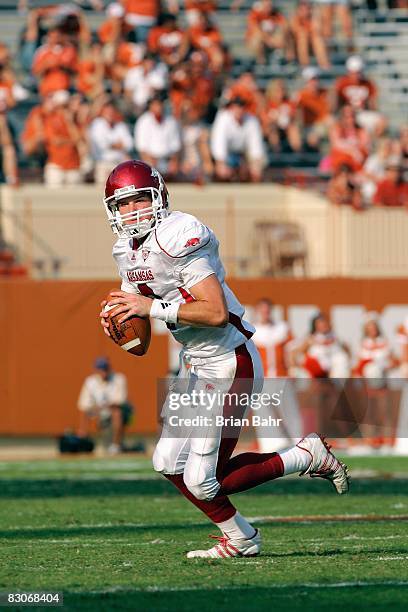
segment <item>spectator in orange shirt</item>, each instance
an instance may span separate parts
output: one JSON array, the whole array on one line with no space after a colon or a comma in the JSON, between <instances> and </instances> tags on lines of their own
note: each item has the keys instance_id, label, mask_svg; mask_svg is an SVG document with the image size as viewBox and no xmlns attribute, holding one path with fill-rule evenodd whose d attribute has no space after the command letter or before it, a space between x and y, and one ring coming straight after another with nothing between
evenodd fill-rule
<instances>
[{"instance_id":1,"label":"spectator in orange shirt","mask_svg":"<svg viewBox=\"0 0 408 612\"><path fill-rule=\"evenodd\" d=\"M124 19L126 24L134 30L137 42L146 42L151 28L156 25L159 16L160 6L159 0L119 0L124 9L125 13Z\"/></svg>"},{"instance_id":2,"label":"spectator in orange shirt","mask_svg":"<svg viewBox=\"0 0 408 612\"><path fill-rule=\"evenodd\" d=\"M253 6L248 15L248 21L246 38L248 47L255 55L258 62L264 64L272 53L278 52L282 55L285 55L287 59L293 59L293 53L291 53L289 44L289 27L286 19L278 10L274 8L272 0L258 0Z\"/></svg>"},{"instance_id":3,"label":"spectator in orange shirt","mask_svg":"<svg viewBox=\"0 0 408 612\"><path fill-rule=\"evenodd\" d=\"M44 170L44 182L49 187L56 187L65 184L77 184L81 182L80 159L78 148L78 144L80 140L80 132L75 124L73 116L68 106L69 100L69 94L65 91L59 91L54 93L52 98L54 106L53 110L44 117L44 137L47 160Z\"/></svg>"},{"instance_id":4,"label":"spectator in orange shirt","mask_svg":"<svg viewBox=\"0 0 408 612\"><path fill-rule=\"evenodd\" d=\"M213 73L209 68L207 58L202 52L194 51L189 58L188 66L191 83L191 88L190 99L193 106L197 109L199 119L205 119L210 122L215 111L214 101L216 92L215 89L215 78Z\"/></svg>"},{"instance_id":5,"label":"spectator in orange shirt","mask_svg":"<svg viewBox=\"0 0 408 612\"><path fill-rule=\"evenodd\" d=\"M200 16L204 15L209 18L210 21L214 23L214 18L218 3L217 0L184 0L185 12L187 22L190 27L194 27L199 21Z\"/></svg>"},{"instance_id":6,"label":"spectator in orange shirt","mask_svg":"<svg viewBox=\"0 0 408 612\"><path fill-rule=\"evenodd\" d=\"M290 100L283 81L280 79L271 82L268 87L266 93L266 103L262 115L262 122L264 133L274 152L279 152L287 141L292 151L300 151L302 146L302 140L299 127L296 118L296 106L294 102Z\"/></svg>"},{"instance_id":7,"label":"spectator in orange shirt","mask_svg":"<svg viewBox=\"0 0 408 612\"><path fill-rule=\"evenodd\" d=\"M190 92L193 92L193 85L189 71L188 63L186 62L181 64L175 69L170 72L170 78L169 97L171 104L172 114L178 121L181 116L183 108L190 95Z\"/></svg>"},{"instance_id":8,"label":"spectator in orange shirt","mask_svg":"<svg viewBox=\"0 0 408 612\"><path fill-rule=\"evenodd\" d=\"M327 197L333 204L340 205L348 205L358 210L362 210L362 199L360 190L356 181L355 180L352 169L348 165L344 164L338 168L334 176L329 180L327 191Z\"/></svg>"},{"instance_id":9,"label":"spectator in orange shirt","mask_svg":"<svg viewBox=\"0 0 408 612\"><path fill-rule=\"evenodd\" d=\"M377 109L377 89L374 83L364 76L364 64L362 60L359 56L350 56L346 62L347 74L338 78L335 83L335 93L336 97L335 104L336 111L345 105L350 105L356 112L357 123L369 131L377 136L381 135L384 131L386 127L386 120Z\"/></svg>"},{"instance_id":10,"label":"spectator in orange shirt","mask_svg":"<svg viewBox=\"0 0 408 612\"><path fill-rule=\"evenodd\" d=\"M97 34L99 39L103 46L103 53L104 59L108 64L112 64L114 61L116 50L122 35L126 34L127 30L124 18L125 11L122 5L117 2L113 2L106 7L106 19L99 28Z\"/></svg>"},{"instance_id":11,"label":"spectator in orange shirt","mask_svg":"<svg viewBox=\"0 0 408 612\"><path fill-rule=\"evenodd\" d=\"M331 165L334 172L341 166L345 164L349 166L355 172L360 171L369 152L370 139L368 132L357 124L354 111L351 106L343 106L339 120L335 122L330 131L330 140L331 148L330 153Z\"/></svg>"},{"instance_id":12,"label":"spectator in orange shirt","mask_svg":"<svg viewBox=\"0 0 408 612\"><path fill-rule=\"evenodd\" d=\"M76 73L77 67L77 52L74 46L65 42L64 35L56 28L49 31L47 35L45 44L40 47L36 52L33 60L32 71L39 81L39 90L41 95L45 96L56 91L69 89L71 82L71 76Z\"/></svg>"},{"instance_id":13,"label":"spectator in orange shirt","mask_svg":"<svg viewBox=\"0 0 408 612\"><path fill-rule=\"evenodd\" d=\"M207 14L199 14L197 19L195 25L191 27L189 31L190 41L193 48L197 50L200 50L207 55L211 69L217 73L221 72L225 63L225 54L222 41L222 37L220 32L210 19Z\"/></svg>"},{"instance_id":14,"label":"spectator in orange shirt","mask_svg":"<svg viewBox=\"0 0 408 612\"><path fill-rule=\"evenodd\" d=\"M15 101L13 93L13 88L14 82L11 75L7 71L4 65L0 64L0 112L3 113L7 110L11 108L15 105Z\"/></svg>"},{"instance_id":15,"label":"spectator in orange shirt","mask_svg":"<svg viewBox=\"0 0 408 612\"><path fill-rule=\"evenodd\" d=\"M258 116L260 115L264 105L264 100L263 95L259 88L253 75L249 72L244 72L226 91L224 95L225 100L228 102L233 99L238 98L245 103L245 112Z\"/></svg>"},{"instance_id":16,"label":"spectator in orange shirt","mask_svg":"<svg viewBox=\"0 0 408 612\"><path fill-rule=\"evenodd\" d=\"M399 158L390 159L387 166L385 177L382 181L379 182L376 193L374 197L374 203L376 206L399 207L404 206L408 207L408 184L404 179L402 170L401 161Z\"/></svg>"},{"instance_id":17,"label":"spectator in orange shirt","mask_svg":"<svg viewBox=\"0 0 408 612\"><path fill-rule=\"evenodd\" d=\"M45 118L54 109L53 94L50 94L43 99L40 104L32 108L28 115L24 125L24 129L21 135L21 144L23 152L28 156L35 156L42 163L45 153L44 128Z\"/></svg>"},{"instance_id":18,"label":"spectator in orange shirt","mask_svg":"<svg viewBox=\"0 0 408 612\"><path fill-rule=\"evenodd\" d=\"M322 69L328 69L330 64L324 39L321 34L318 22L313 15L312 7L309 1L303 0L299 4L291 19L290 25L294 39L298 62L303 66L310 65L310 51L312 51L315 57L317 62Z\"/></svg>"},{"instance_id":19,"label":"spectator in orange shirt","mask_svg":"<svg viewBox=\"0 0 408 612\"><path fill-rule=\"evenodd\" d=\"M307 67L302 72L302 77L305 82L305 87L296 93L294 100L297 106L306 136L306 140L309 146L314 149L319 147L321 140L327 138L330 126L333 120L330 114L328 91L322 87L319 81L319 72L317 68L311 67Z\"/></svg>"},{"instance_id":20,"label":"spectator in orange shirt","mask_svg":"<svg viewBox=\"0 0 408 612\"><path fill-rule=\"evenodd\" d=\"M114 61L112 64L107 66L107 71L112 81L112 93L120 96L123 88L123 83L129 70L142 64L146 51L146 44L134 42L135 37L133 32L129 32L128 34L122 35L119 43L117 47Z\"/></svg>"},{"instance_id":21,"label":"spectator in orange shirt","mask_svg":"<svg viewBox=\"0 0 408 612\"><path fill-rule=\"evenodd\" d=\"M182 30L178 27L176 17L170 14L162 16L161 24L155 27L150 30L147 42L149 51L159 55L160 59L170 66L174 66L183 61L186 56L189 49L189 38L186 32Z\"/></svg>"},{"instance_id":22,"label":"spectator in orange shirt","mask_svg":"<svg viewBox=\"0 0 408 612\"><path fill-rule=\"evenodd\" d=\"M208 68L208 61L206 55L199 51L194 51L191 55L188 62L181 64L177 69L173 70L170 76L170 91L169 95L171 102L173 114L178 120L181 116L183 110L188 100L196 109L200 119L207 118L212 111L211 107L215 96L215 87L213 74Z\"/></svg>"},{"instance_id":23,"label":"spectator in orange shirt","mask_svg":"<svg viewBox=\"0 0 408 612\"><path fill-rule=\"evenodd\" d=\"M94 40L82 53L81 58L78 63L77 90L90 99L94 99L104 92L104 81L105 68L102 53L102 46L99 40Z\"/></svg>"}]
</instances>

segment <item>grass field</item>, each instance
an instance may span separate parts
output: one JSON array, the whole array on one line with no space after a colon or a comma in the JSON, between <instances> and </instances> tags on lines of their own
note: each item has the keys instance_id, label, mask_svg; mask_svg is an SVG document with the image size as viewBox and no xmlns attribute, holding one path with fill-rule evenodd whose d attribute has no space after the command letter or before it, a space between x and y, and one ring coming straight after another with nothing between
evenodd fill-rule
<instances>
[{"instance_id":1,"label":"grass field","mask_svg":"<svg viewBox=\"0 0 408 612\"><path fill-rule=\"evenodd\" d=\"M217 532L196 509L188 504L168 482L153 473L148 460L128 456L115 459L78 459L0 463L0 590L58 590L64 593L64 609L81 610L300 610L340 609L347 606L348 610L408 610L408 519L408 470L408 458L354 458L348 460L353 478L351 495L337 497L328 482L295 477L270 483L250 492L233 496L243 515L254 518L263 535L264 551L261 557L229 561L185 559L186 550L213 544L206 536ZM284 522L286 517L294 517L293 522Z\"/></svg>"}]
</instances>

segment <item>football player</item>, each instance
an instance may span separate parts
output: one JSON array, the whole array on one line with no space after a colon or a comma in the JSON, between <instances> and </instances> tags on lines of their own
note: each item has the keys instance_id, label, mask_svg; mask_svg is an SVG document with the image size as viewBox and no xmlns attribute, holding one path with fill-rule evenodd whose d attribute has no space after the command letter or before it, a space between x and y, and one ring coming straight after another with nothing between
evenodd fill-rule
<instances>
[{"instance_id":1,"label":"football player","mask_svg":"<svg viewBox=\"0 0 408 612\"><path fill-rule=\"evenodd\" d=\"M106 183L104 203L111 228L119 237L112 251L122 280L121 291L112 291L108 305L119 305L123 321L132 316L151 317L164 321L177 341L182 344L180 373L176 382L212 388L218 383L228 389L229 394L221 408L224 415L242 417L241 395L259 390L263 378L261 360L251 337L255 329L242 318L244 309L226 283L224 270L218 254L218 242L212 231L192 215L169 210L169 195L162 177L156 169L137 159L119 164L110 174ZM219 527L221 533L216 544L209 549L189 551L187 557L229 558L258 555L261 549L261 534L236 509L229 498L230 494L247 490L267 481L293 473L329 479L339 494L348 492L347 468L331 453L323 438L314 433L305 437L295 446L280 453L244 453L231 458L239 435L239 427L192 428L182 437L173 431L170 424L171 417L168 398L162 412L163 430L153 456L153 466L177 487L183 495ZM105 334L109 335L105 300L100 315Z\"/></svg>"}]
</instances>

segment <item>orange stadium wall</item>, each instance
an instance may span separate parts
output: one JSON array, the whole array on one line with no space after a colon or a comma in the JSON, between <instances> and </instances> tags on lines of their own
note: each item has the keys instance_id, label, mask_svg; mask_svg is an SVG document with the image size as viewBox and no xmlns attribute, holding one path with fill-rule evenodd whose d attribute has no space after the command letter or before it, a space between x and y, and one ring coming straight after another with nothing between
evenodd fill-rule
<instances>
[{"instance_id":1,"label":"orange stadium wall","mask_svg":"<svg viewBox=\"0 0 408 612\"><path fill-rule=\"evenodd\" d=\"M154 334L149 352L144 358L138 358L127 355L106 338L100 329L98 321L99 303L112 287L117 286L117 281L49 281L1 280L0 285L0 326L1 342L0 365L0 435L56 435L71 427L76 427L78 420L76 404L83 378L90 373L95 356L104 354L110 357L116 370L124 372L128 376L130 397L137 407L137 417L131 430L141 434L154 433L156 429L156 379L166 375L168 368L168 336ZM230 280L229 284L244 304L251 305L260 297L267 296L285 309L290 305L316 305L327 312L333 304L357 304L380 311L389 304L408 304L408 281L404 279L367 279L361 280L340 278L308 280L274 279Z\"/></svg>"}]
</instances>

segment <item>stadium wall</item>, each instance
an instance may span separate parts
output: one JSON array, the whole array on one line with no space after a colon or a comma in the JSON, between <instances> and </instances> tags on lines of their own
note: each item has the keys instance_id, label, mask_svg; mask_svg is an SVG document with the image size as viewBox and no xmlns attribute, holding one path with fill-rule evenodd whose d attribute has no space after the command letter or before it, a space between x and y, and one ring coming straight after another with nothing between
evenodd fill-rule
<instances>
[{"instance_id":1,"label":"stadium wall","mask_svg":"<svg viewBox=\"0 0 408 612\"><path fill-rule=\"evenodd\" d=\"M148 355L140 359L127 355L103 335L98 322L99 303L112 288L118 286L118 281L45 281L1 280L0 285L0 336L3 340L0 355L0 435L56 435L68 428L77 426L78 418L76 404L82 381L91 371L96 355L104 354L110 357L115 369L127 374L131 399L137 407L137 416L131 430L143 434L156 432L156 379L167 376L169 365L169 338L160 327L154 326L152 342ZM362 306L369 310L381 311L389 305L400 305L401 315L408 310L408 279L342 279L297 280L291 279L231 279L229 283L244 304L253 305L259 297L268 296L282 307L285 315L294 306L317 307L328 312L334 305Z\"/></svg>"},{"instance_id":2,"label":"stadium wall","mask_svg":"<svg viewBox=\"0 0 408 612\"><path fill-rule=\"evenodd\" d=\"M200 187L189 185L171 185L171 207L195 214L214 230L220 242L220 251L230 276L252 277L265 275L268 271L268 252L280 242L279 230L271 228L273 224L294 223L299 227L306 251L305 270L298 266L294 273L301 276L305 272L308 277L317 278L332 276L369 277L396 277L405 275L408 268L408 252L406 238L408 231L408 215L401 209L375 209L361 213L346 207L335 207L316 193L274 184L252 185L229 184ZM62 279L100 279L112 277L117 273L111 255L113 236L108 227L101 200L101 188L90 185L52 189L39 185L25 185L17 190L4 185L0 190L0 225L5 241L18 246L19 251L34 277L58 275ZM53 269L54 262L60 262L58 274ZM268 247L268 224L271 229L270 243Z\"/></svg>"}]
</instances>

